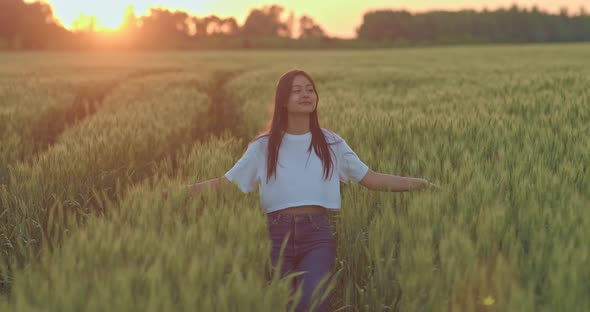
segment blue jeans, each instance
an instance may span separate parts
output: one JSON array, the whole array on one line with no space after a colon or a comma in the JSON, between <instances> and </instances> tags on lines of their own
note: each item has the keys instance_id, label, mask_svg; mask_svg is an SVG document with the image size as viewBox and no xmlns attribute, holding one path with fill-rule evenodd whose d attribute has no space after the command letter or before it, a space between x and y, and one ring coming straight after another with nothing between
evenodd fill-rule
<instances>
[{"instance_id":1,"label":"blue jeans","mask_svg":"<svg viewBox=\"0 0 590 312\"><path fill-rule=\"evenodd\" d=\"M302 286L302 297L295 311L308 311L310 306L313 292L315 288L324 276L332 277L336 253L332 230L327 213L321 214L310 214L290 215L278 211L267 214L269 235L272 243L271 256L273 271L275 271L280 254L281 246L285 237L289 234L283 256L283 262L281 268L281 277L287 274L295 272L306 272L294 278L293 291L298 287ZM317 305L315 311L327 311L329 304L329 298ZM323 283L320 295L325 293L327 283Z\"/></svg>"}]
</instances>

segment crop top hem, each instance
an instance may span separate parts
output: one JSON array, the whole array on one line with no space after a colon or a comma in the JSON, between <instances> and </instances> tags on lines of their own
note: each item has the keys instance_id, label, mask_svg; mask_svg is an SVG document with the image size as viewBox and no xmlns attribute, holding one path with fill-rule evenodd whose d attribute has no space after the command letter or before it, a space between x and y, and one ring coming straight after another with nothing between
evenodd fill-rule
<instances>
[{"instance_id":1,"label":"crop top hem","mask_svg":"<svg viewBox=\"0 0 590 312\"><path fill-rule=\"evenodd\" d=\"M319 202L316 200L307 200L305 201L291 202L287 203L283 203L279 204L274 207L270 207L266 209L267 214L268 213L277 211L292 207L307 205L318 205L331 210L337 210L341 209L339 204L334 202L330 203L325 203Z\"/></svg>"}]
</instances>

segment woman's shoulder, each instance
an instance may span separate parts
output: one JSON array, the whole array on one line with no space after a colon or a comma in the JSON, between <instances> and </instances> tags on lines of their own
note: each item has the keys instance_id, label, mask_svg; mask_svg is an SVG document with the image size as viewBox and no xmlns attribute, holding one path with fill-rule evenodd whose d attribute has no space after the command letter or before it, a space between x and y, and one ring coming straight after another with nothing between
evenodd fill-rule
<instances>
[{"instance_id":1,"label":"woman's shoulder","mask_svg":"<svg viewBox=\"0 0 590 312\"><path fill-rule=\"evenodd\" d=\"M336 133L332 131L325 128L321 128L322 132L323 132L326 139L326 142L329 144L335 144L340 143L344 141L344 139Z\"/></svg>"},{"instance_id":2,"label":"woman's shoulder","mask_svg":"<svg viewBox=\"0 0 590 312\"><path fill-rule=\"evenodd\" d=\"M253 145L252 144L257 147L263 146L264 145L268 143L269 136L267 135L269 134L260 134L256 136L249 142L249 145Z\"/></svg>"}]
</instances>

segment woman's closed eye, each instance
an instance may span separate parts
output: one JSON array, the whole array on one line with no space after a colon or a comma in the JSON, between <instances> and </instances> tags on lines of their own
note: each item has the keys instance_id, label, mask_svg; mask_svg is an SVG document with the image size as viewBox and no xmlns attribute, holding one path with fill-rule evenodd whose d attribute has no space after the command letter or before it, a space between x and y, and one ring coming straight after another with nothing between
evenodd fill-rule
<instances>
[{"instance_id":1,"label":"woman's closed eye","mask_svg":"<svg viewBox=\"0 0 590 312\"><path fill-rule=\"evenodd\" d=\"M293 90L292 92L298 94L299 92L300 94L302 90L298 89L297 90ZM314 90L312 89L308 89L307 92L309 93L313 93Z\"/></svg>"}]
</instances>

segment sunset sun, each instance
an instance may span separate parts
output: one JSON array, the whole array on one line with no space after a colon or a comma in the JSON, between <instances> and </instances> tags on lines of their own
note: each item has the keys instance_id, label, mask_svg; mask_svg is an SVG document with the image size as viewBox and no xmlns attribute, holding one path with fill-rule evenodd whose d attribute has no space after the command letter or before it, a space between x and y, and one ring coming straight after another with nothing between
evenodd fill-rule
<instances>
[{"instance_id":1,"label":"sunset sun","mask_svg":"<svg viewBox=\"0 0 590 312\"><path fill-rule=\"evenodd\" d=\"M123 22L126 12L133 8L125 1L108 0L98 1L63 1L55 0L53 1L44 1L51 3L56 16L57 20L66 27L75 30L85 30L92 29L96 31L115 31L120 27Z\"/></svg>"},{"instance_id":2,"label":"sunset sun","mask_svg":"<svg viewBox=\"0 0 590 312\"><path fill-rule=\"evenodd\" d=\"M81 11L79 15L71 23L71 28L80 30L85 29L92 29L96 31L102 31L106 32L111 31L115 31L120 27L123 22L126 10L125 6L121 4L113 5L109 7L93 4L88 4L88 10ZM127 10L133 10L130 6ZM67 22L63 21L61 22L67 25Z\"/></svg>"},{"instance_id":3,"label":"sunset sun","mask_svg":"<svg viewBox=\"0 0 590 312\"><path fill-rule=\"evenodd\" d=\"M72 22L70 28L74 30L92 30L96 31L107 32L116 31L120 26L122 21L116 21L111 18L102 18L95 16L88 16L82 13ZM63 24L68 24L63 21L59 21Z\"/></svg>"},{"instance_id":4,"label":"sunset sun","mask_svg":"<svg viewBox=\"0 0 590 312\"><path fill-rule=\"evenodd\" d=\"M125 4L113 4L109 6L100 5L98 1L93 4L89 6L88 15L92 16L96 18L99 26L104 28L113 29L117 28L122 23L124 15L125 9Z\"/></svg>"}]
</instances>

